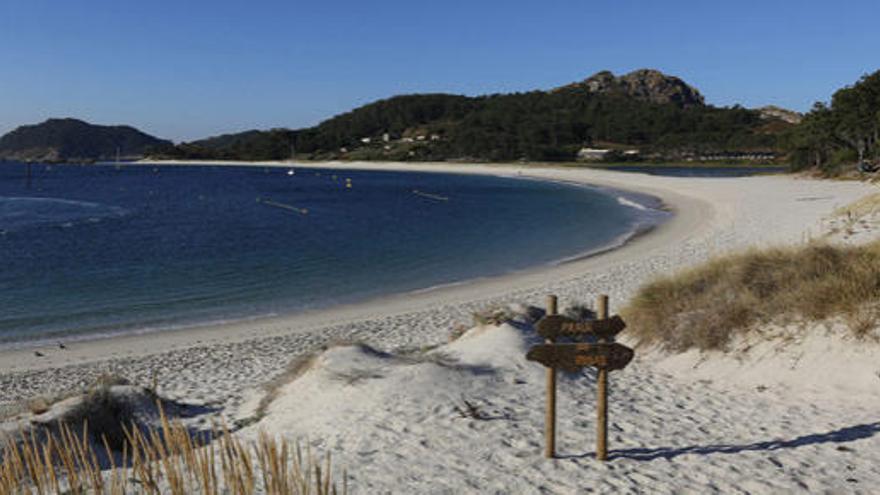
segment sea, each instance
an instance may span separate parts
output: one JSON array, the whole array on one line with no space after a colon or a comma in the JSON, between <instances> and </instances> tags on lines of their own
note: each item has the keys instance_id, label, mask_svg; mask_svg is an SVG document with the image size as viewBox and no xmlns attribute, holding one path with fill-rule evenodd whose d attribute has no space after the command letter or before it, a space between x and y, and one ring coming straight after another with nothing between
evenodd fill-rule
<instances>
[{"instance_id":1,"label":"sea","mask_svg":"<svg viewBox=\"0 0 880 495\"><path fill-rule=\"evenodd\" d=\"M290 314L443 286L567 261L619 245L668 218L656 199L608 189L514 177L504 177L434 173L330 170L295 164L288 167L234 166L44 165L0 164L0 347L20 347L38 343L137 332L148 332Z\"/></svg>"}]
</instances>

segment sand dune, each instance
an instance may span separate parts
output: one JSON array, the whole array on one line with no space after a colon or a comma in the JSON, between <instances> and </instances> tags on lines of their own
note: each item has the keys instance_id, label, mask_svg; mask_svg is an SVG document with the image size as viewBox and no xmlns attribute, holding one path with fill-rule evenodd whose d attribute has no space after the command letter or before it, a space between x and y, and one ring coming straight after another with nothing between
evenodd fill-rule
<instances>
[{"instance_id":1,"label":"sand dune","mask_svg":"<svg viewBox=\"0 0 880 495\"><path fill-rule=\"evenodd\" d=\"M240 434L254 438L260 430L293 438L310 438L319 448L333 452L337 465L349 466L351 488L358 493L410 492L415 493L667 493L681 492L708 493L870 492L880 481L880 418L877 414L878 399L840 402L840 397L806 401L775 386L759 389L721 387L710 379L682 380L681 376L658 372L647 359L611 375L610 463L595 462L595 374L591 371L563 375L559 383L558 460L543 459L544 368L523 358L530 344L539 341L528 326L505 326L476 328L453 343L414 357L384 354L362 346L335 347L321 354L303 376L282 388L263 420Z\"/></svg>"}]
</instances>

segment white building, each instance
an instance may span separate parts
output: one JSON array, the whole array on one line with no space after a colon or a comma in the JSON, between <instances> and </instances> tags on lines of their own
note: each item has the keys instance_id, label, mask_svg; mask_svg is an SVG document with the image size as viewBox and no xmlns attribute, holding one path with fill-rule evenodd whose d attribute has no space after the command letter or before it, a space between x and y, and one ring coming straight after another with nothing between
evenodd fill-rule
<instances>
[{"instance_id":1,"label":"white building","mask_svg":"<svg viewBox=\"0 0 880 495\"><path fill-rule=\"evenodd\" d=\"M583 160L591 161L592 160L602 160L609 153L610 149L602 149L590 148L584 147L579 150L577 154L578 159Z\"/></svg>"}]
</instances>

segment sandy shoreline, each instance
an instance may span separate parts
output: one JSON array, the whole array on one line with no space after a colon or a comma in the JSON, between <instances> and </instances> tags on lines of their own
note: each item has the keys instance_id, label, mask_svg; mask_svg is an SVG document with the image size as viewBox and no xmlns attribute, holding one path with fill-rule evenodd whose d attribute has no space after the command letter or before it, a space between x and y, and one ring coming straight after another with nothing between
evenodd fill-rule
<instances>
[{"instance_id":1,"label":"sandy shoreline","mask_svg":"<svg viewBox=\"0 0 880 495\"><path fill-rule=\"evenodd\" d=\"M364 340L384 349L420 346L444 341L452 326L469 323L472 311L489 305L516 302L539 304L546 293L559 293L563 305L592 299L599 291L612 295L612 310L623 302L644 281L672 269L688 265L724 251L747 246L799 241L821 230L821 220L835 209L871 191L870 186L856 183L816 181L786 177L703 179L662 177L589 169L482 165L347 163L322 163L321 168L368 170L411 170L528 177L537 179L577 182L651 195L662 199L676 215L654 231L618 249L578 261L411 294L291 316L149 334L123 336L76 343L66 350L46 349L44 358L35 358L32 348L0 352L0 380L7 403L38 393L61 391L86 384L101 372L118 373L145 384L155 378L164 394L221 406L230 417L255 387L281 371L292 358L334 340ZM291 163L260 163L256 165L290 167Z\"/></svg>"},{"instance_id":2,"label":"sandy shoreline","mask_svg":"<svg viewBox=\"0 0 880 495\"><path fill-rule=\"evenodd\" d=\"M472 279L445 286L386 296L352 304L339 305L329 308L276 317L264 317L222 324L207 324L176 329L87 338L71 343L69 352L55 353L44 360L33 360L33 348L54 347L54 341L37 346L24 344L21 348L0 350L0 365L3 370L31 370L100 360L120 356L141 356L207 342L238 342L254 337L250 330L255 326L263 327L260 337L272 336L295 327L302 330L393 313L397 314L429 306L438 302L453 303L500 295L509 288L541 284L548 280L556 280L589 270L599 264L629 259L654 245L666 244L692 232L708 219L707 213L711 205L664 190L653 190L621 184L603 177L590 177L587 182L576 176L523 172L520 166L491 166L475 169L471 166L376 164L342 164L324 163L317 168L349 170L395 170L484 174L558 181L612 188L624 192L635 192L659 198L675 213L667 222L649 232L638 235L621 246L608 248L595 254L581 256L562 262L558 266L544 265L500 276ZM288 167L287 163L262 162L254 165ZM137 349L132 353L122 353L122 349ZM222 165L242 165L234 162L223 162Z\"/></svg>"}]
</instances>

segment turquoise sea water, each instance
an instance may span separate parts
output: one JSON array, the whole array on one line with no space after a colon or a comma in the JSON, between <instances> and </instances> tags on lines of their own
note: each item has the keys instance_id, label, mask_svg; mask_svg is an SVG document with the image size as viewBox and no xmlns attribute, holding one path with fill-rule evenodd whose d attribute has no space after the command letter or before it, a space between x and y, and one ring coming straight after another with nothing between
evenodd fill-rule
<instances>
[{"instance_id":1,"label":"turquoise sea water","mask_svg":"<svg viewBox=\"0 0 880 495\"><path fill-rule=\"evenodd\" d=\"M513 178L428 173L335 171L309 168L34 165L28 181L25 165L0 164L0 346L19 345L23 342L167 328L289 313L490 276L562 260L618 243L637 230L661 221L666 214L653 209L648 198L621 198L619 193L586 187Z\"/></svg>"}]
</instances>

